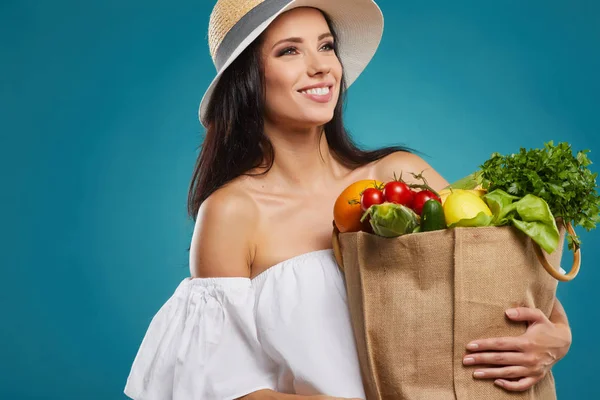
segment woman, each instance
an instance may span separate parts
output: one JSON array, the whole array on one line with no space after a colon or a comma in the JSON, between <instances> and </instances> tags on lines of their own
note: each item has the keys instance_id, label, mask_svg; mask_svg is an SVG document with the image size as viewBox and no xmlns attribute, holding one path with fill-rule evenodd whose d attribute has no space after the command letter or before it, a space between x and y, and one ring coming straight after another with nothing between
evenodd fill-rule
<instances>
[{"instance_id":1,"label":"woman","mask_svg":"<svg viewBox=\"0 0 600 400\"><path fill-rule=\"evenodd\" d=\"M209 38L212 57L219 71L201 103L200 118L208 132L197 164L190 193L190 213L196 222L190 250L191 277L184 280L152 321L131 370L125 393L133 399L227 399L364 398L342 277L330 249L332 212L336 197L348 185L360 179L390 180L395 171L423 171L431 186L440 189L448 183L423 160L399 147L368 152L359 150L346 135L341 117L346 78L350 84L366 66L380 42L383 21L378 7L370 0L324 1L257 0L219 1L211 15ZM509 390L525 390L541 379L555 362L566 354L571 340L566 315L557 300L550 321L539 310L522 308L507 313L509 318L532 323L522 337L476 340L465 354L465 363L475 366L495 364L495 368L475 368L474 377L491 380Z\"/></svg>"}]
</instances>

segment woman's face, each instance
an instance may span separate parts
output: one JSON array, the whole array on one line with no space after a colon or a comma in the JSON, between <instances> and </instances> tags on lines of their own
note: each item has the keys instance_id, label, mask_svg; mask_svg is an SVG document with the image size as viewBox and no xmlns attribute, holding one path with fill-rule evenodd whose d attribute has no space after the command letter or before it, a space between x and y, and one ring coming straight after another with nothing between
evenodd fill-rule
<instances>
[{"instance_id":1,"label":"woman's face","mask_svg":"<svg viewBox=\"0 0 600 400\"><path fill-rule=\"evenodd\" d=\"M262 47L262 52L266 90L265 119L276 124L285 124L292 127L301 128L322 125L331 120L338 100L342 75L342 68L334 49L333 37L325 19L321 12L312 8L297 8L283 14L276 19L265 32Z\"/></svg>"}]
</instances>

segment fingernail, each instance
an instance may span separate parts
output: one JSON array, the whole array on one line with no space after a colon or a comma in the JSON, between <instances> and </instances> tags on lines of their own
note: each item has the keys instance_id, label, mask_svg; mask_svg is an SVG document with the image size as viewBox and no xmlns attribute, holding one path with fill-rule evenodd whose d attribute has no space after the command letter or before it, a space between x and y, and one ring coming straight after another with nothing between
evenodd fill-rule
<instances>
[{"instance_id":1,"label":"fingernail","mask_svg":"<svg viewBox=\"0 0 600 400\"><path fill-rule=\"evenodd\" d=\"M465 357L464 361L463 361L465 365L469 365L474 363L474 358L470 357L466 358Z\"/></svg>"},{"instance_id":2,"label":"fingernail","mask_svg":"<svg viewBox=\"0 0 600 400\"><path fill-rule=\"evenodd\" d=\"M504 387L504 382L500 380L496 380L494 383L499 386Z\"/></svg>"},{"instance_id":3,"label":"fingernail","mask_svg":"<svg viewBox=\"0 0 600 400\"><path fill-rule=\"evenodd\" d=\"M506 312L506 314L510 317L516 317L518 314L517 310L513 309L508 309Z\"/></svg>"},{"instance_id":4,"label":"fingernail","mask_svg":"<svg viewBox=\"0 0 600 400\"><path fill-rule=\"evenodd\" d=\"M478 371L477 371L473 373L474 377L479 378L483 377L485 375L484 372Z\"/></svg>"},{"instance_id":5,"label":"fingernail","mask_svg":"<svg viewBox=\"0 0 600 400\"><path fill-rule=\"evenodd\" d=\"M475 343L470 343L467 345L467 349L471 350L475 350L478 349L479 345Z\"/></svg>"}]
</instances>

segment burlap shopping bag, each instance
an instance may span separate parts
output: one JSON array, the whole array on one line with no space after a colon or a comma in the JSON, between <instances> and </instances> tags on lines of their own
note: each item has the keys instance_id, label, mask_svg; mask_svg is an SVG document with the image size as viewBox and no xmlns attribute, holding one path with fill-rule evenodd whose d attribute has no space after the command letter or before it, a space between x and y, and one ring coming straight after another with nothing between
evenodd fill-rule
<instances>
[{"instance_id":1,"label":"burlap shopping bag","mask_svg":"<svg viewBox=\"0 0 600 400\"><path fill-rule=\"evenodd\" d=\"M536 253L541 251L529 238L513 227L500 227L459 228L407 235L391 239L362 232L341 234L334 230L333 241L337 260L345 275L348 300L367 400L471 400L522 399L551 400L556 398L554 380L551 373L542 381L526 392L510 392L496 386L489 380L476 380L471 376L475 368L462 366L467 342L480 338L521 335L526 329L526 324L512 322L503 315L508 307L523 306L540 308L549 317L554 301L558 281L541 266ZM560 247L547 258L551 264L560 265L565 229L561 229Z\"/></svg>"}]
</instances>

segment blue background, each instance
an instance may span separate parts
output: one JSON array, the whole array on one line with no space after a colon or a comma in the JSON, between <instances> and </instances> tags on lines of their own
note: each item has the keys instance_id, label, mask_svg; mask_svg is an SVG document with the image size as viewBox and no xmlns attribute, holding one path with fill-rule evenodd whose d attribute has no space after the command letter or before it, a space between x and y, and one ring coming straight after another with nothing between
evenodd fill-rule
<instances>
[{"instance_id":1,"label":"blue background","mask_svg":"<svg viewBox=\"0 0 600 400\"><path fill-rule=\"evenodd\" d=\"M214 72L205 39L212 1L105 0L101 1L4 1L0 5L0 105L2 210L0 303L3 311L0 333L0 399L120 399L130 366L151 317L188 273L187 252L193 226L186 216L186 195L202 132L196 116L198 103ZM493 152L510 153L523 147L539 147L549 140L570 142L575 149L592 149L591 158L600 164L600 2L575 0L440 1L418 2L380 0L386 19L386 30L380 50L364 74L350 90L347 117L348 126L359 141L370 147L400 142L425 152L428 161L450 181L469 174ZM583 233L583 269L575 281L559 285L559 296L568 311L575 338L570 352L555 368L559 399L600 399L596 377L600 348L597 341L599 324L598 300L600 232Z\"/></svg>"}]
</instances>

